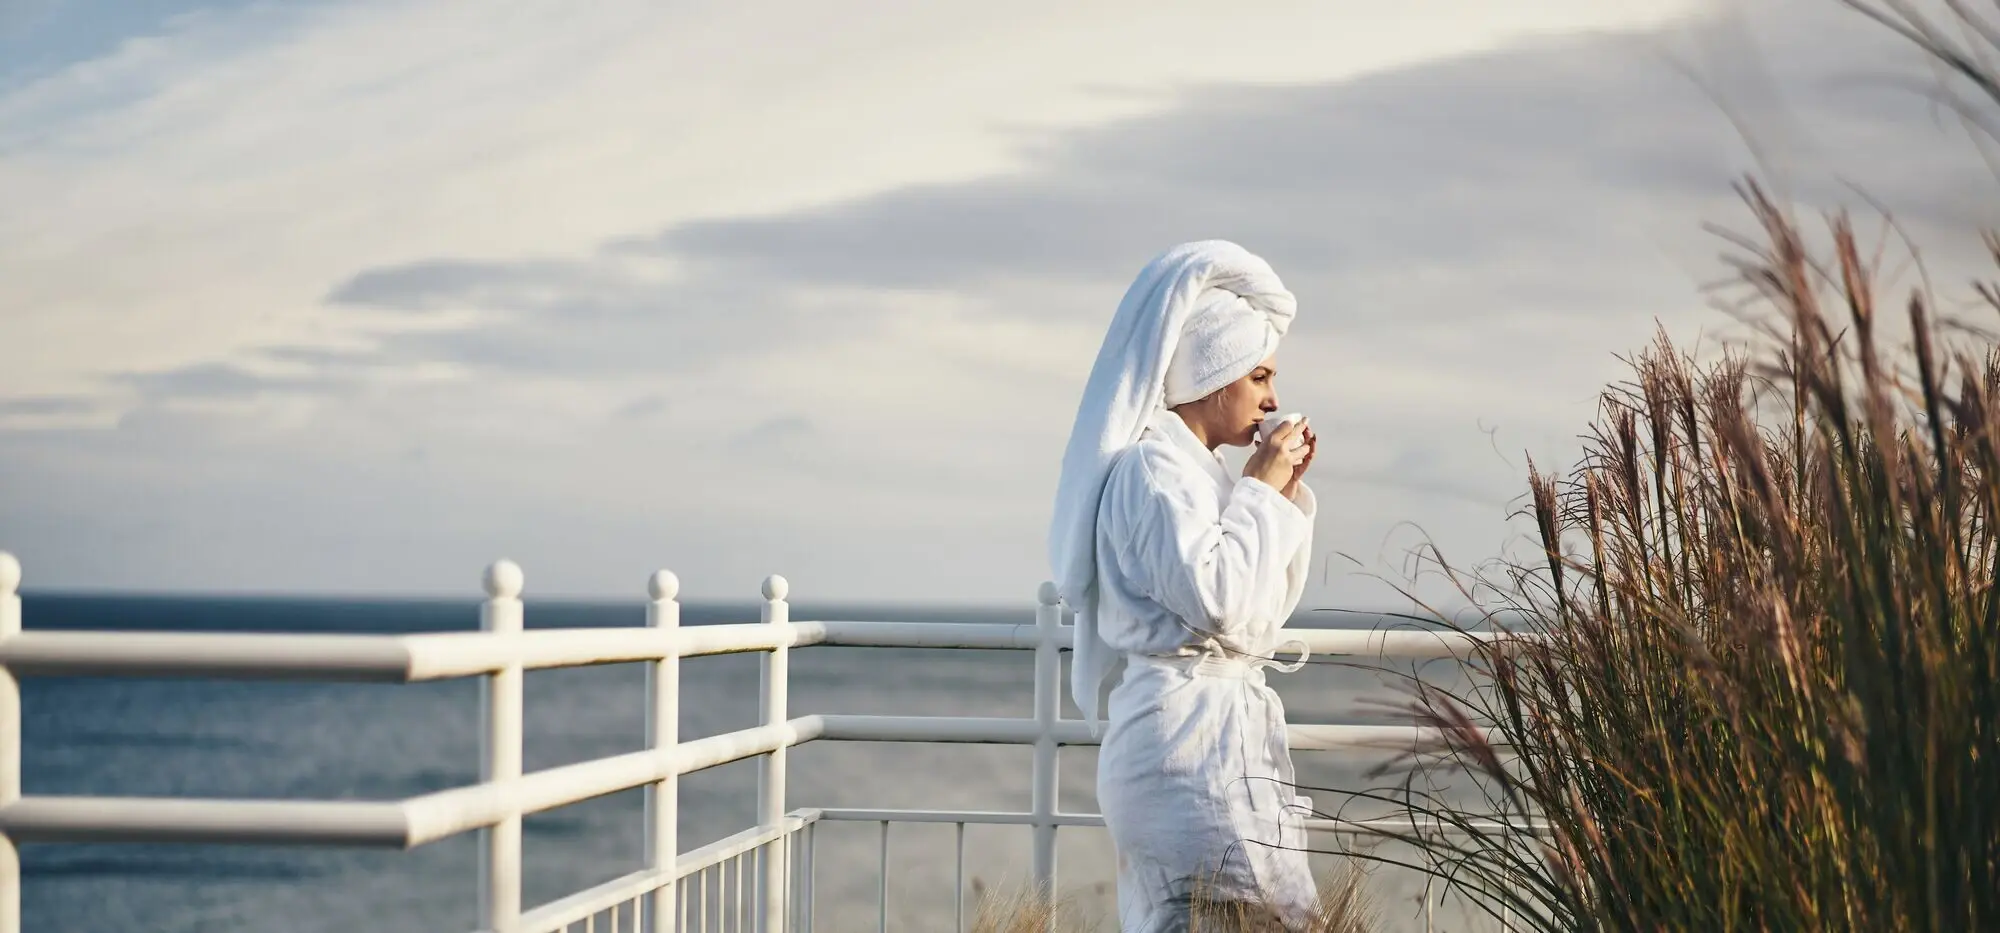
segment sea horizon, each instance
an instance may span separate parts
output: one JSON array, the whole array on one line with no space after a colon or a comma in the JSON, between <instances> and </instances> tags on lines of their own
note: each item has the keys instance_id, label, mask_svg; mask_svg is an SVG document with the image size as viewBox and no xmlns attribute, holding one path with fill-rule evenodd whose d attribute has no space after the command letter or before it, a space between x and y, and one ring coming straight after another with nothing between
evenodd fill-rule
<instances>
[{"instance_id":1,"label":"sea horizon","mask_svg":"<svg viewBox=\"0 0 2000 933\"><path fill-rule=\"evenodd\" d=\"M61 589L23 587L18 594L23 601L23 627L36 628L33 610L39 604L68 602L193 603L388 606L464 606L475 610L485 598L483 593L463 596L385 593L320 593L300 591ZM960 602L936 600L787 599L793 620L870 620L869 613L886 612L896 615L965 613L976 615L1022 611L1032 613L1036 604L1032 598L1013 602ZM1367 619L1390 620L1399 626L1432 622L1409 610L1299 605L1286 626L1341 628L1365 628ZM755 598L679 600L684 625L754 622L763 600ZM522 596L529 628L537 625L535 610L604 609L626 608L642 611L648 603L644 596L555 595L539 596L530 593ZM717 621L711 613L746 611L751 618ZM1353 617L1354 625L1329 625L1343 617ZM923 621L904 618L883 621Z\"/></svg>"}]
</instances>

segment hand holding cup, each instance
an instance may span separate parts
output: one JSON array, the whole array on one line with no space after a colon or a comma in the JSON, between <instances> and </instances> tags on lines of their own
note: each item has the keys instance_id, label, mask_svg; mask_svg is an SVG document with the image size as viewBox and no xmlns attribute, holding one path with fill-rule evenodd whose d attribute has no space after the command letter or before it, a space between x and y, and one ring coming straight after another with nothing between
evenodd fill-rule
<instances>
[{"instance_id":1,"label":"hand holding cup","mask_svg":"<svg viewBox=\"0 0 2000 933\"><path fill-rule=\"evenodd\" d=\"M1259 444L1245 465L1243 475L1256 478L1281 491L1290 490L1313 453L1309 432L1304 426L1304 415L1294 413L1275 419L1268 419L1259 425Z\"/></svg>"}]
</instances>

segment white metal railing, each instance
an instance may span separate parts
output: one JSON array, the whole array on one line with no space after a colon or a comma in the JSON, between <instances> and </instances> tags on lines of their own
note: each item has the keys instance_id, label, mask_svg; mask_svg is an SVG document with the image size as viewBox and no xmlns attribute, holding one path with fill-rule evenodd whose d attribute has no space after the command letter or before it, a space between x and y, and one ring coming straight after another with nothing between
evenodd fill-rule
<instances>
[{"instance_id":1,"label":"white metal railing","mask_svg":"<svg viewBox=\"0 0 2000 933\"><path fill-rule=\"evenodd\" d=\"M0 551L0 933L20 933L19 841L303 844L409 848L470 831L479 833L479 928L495 933L811 929L813 827L825 820L880 822L883 858L893 822L953 822L960 828L958 912L963 923L963 829L966 824L1019 824L1033 828L1032 882L1045 892L1054 890L1058 827L1103 825L1100 816L1056 809L1059 748L1095 744L1084 723L1059 718L1060 652L1073 643L1052 583L1041 585L1034 625L790 620L787 581L775 575L763 581L761 622L680 628L677 577L663 570L649 578L646 627L523 631L522 570L504 559L486 569L480 632L385 635L338 635L23 631L17 560ZM482 742L480 782L396 801L305 801L21 795L20 675L164 676L401 683L481 677ZM1036 653L1033 716L1026 719L818 714L791 718L788 711L789 650L809 646L1029 649ZM1032 745L1031 808L1024 812L786 809L787 749L815 740ZM646 749L523 774L523 671L622 662L647 663ZM521 818L633 787L645 787L644 866L630 875L523 912ZM683 743L678 735L681 658L752 651L761 653L759 725ZM755 827L693 852L678 851L678 777L754 756L760 759ZM1317 657L1463 658L1490 635L1416 631L1295 630ZM1296 751L1406 747L1436 735L1413 725L1290 725L1289 740ZM1374 823L1311 820L1309 830L1366 832ZM887 928L887 871L879 904Z\"/></svg>"},{"instance_id":2,"label":"white metal railing","mask_svg":"<svg viewBox=\"0 0 2000 933\"><path fill-rule=\"evenodd\" d=\"M621 933L655 928L700 933L757 929L810 930L811 924L812 840L820 811L802 810L785 815L775 824L755 827L677 857L674 871L664 874L650 867L546 904L522 915L519 928L525 933ZM757 900L756 879L764 876L764 867L781 860L793 865L779 894L780 912L767 915L767 903ZM761 921L766 916L782 916L784 921L775 925ZM672 924L658 923L660 917L671 918Z\"/></svg>"}]
</instances>

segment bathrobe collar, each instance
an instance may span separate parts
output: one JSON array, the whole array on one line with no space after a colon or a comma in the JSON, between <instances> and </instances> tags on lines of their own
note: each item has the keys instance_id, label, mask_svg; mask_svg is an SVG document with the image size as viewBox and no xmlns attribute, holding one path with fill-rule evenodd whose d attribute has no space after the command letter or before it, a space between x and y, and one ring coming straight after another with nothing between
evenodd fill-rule
<instances>
[{"instance_id":1,"label":"bathrobe collar","mask_svg":"<svg viewBox=\"0 0 2000 933\"><path fill-rule=\"evenodd\" d=\"M1151 426L1176 446L1203 465L1207 472L1224 488L1232 487L1234 483L1219 452L1208 448L1191 430L1179 415L1171 410L1162 408L1156 411Z\"/></svg>"}]
</instances>

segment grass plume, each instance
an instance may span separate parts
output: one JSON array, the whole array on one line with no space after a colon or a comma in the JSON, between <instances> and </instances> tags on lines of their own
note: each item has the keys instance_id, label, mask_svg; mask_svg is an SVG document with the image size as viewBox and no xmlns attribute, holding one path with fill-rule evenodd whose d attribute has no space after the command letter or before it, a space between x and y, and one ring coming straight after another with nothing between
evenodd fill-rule
<instances>
[{"instance_id":1,"label":"grass plume","mask_svg":"<svg viewBox=\"0 0 2000 933\"><path fill-rule=\"evenodd\" d=\"M1884 308L1849 221L1831 219L1831 260L1815 262L1796 224L1753 183L1741 189L1759 230L1736 265L1741 281L1764 308L1761 351L1700 368L1664 337L1633 361L1636 380L1607 390L1580 465L1566 478L1528 468L1540 559L1510 567L1506 598L1486 618L1510 617L1523 635L1478 653L1481 686L1458 694L1412 685L1408 710L1442 738L1402 763L1402 786L1365 795L1405 805L1412 821L1382 834L1417 846L1416 866L1516 930L2000 930L2000 548L2000 354L1963 352L1948 356L1922 293L1900 305L1915 337L1908 361L1890 360L1877 339ZM1479 779L1486 812L1474 816L1415 779L1461 768Z\"/></svg>"}]
</instances>

